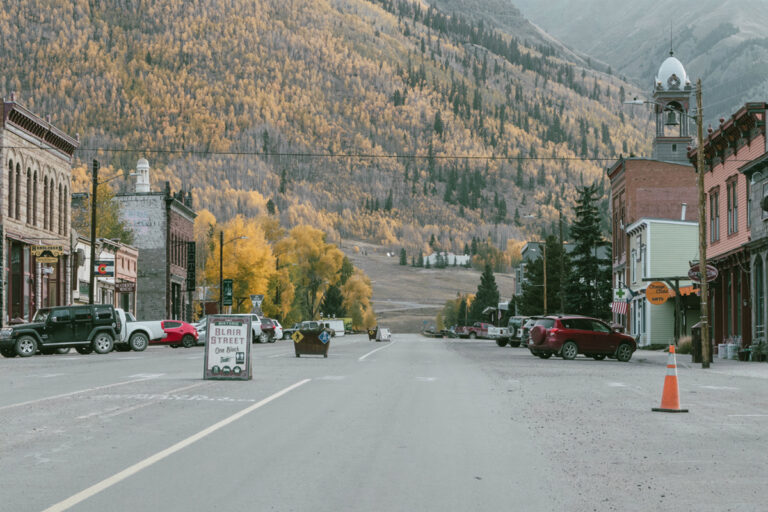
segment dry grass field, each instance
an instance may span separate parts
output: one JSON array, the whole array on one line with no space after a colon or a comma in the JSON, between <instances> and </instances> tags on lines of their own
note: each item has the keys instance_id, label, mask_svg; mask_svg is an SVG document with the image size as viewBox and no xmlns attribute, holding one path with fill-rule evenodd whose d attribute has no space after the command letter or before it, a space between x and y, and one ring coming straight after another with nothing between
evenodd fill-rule
<instances>
[{"instance_id":1,"label":"dry grass field","mask_svg":"<svg viewBox=\"0 0 768 512\"><path fill-rule=\"evenodd\" d=\"M342 249L356 267L364 271L371 278L373 290L373 304L380 326L390 328L394 332L419 332L425 325L434 324L436 315L447 300L455 298L458 293L475 293L480 280L480 271L458 267L450 267L443 269L425 269L399 265L399 254L387 257L387 249L377 245L364 242L344 241ZM514 274L494 274L502 299L509 299L514 290Z\"/></svg>"}]
</instances>

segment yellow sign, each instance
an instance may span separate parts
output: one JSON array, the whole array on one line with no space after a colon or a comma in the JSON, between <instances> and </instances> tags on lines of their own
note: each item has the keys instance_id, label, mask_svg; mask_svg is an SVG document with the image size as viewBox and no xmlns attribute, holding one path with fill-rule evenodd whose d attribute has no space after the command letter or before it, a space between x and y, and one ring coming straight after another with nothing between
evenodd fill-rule
<instances>
[{"instance_id":1,"label":"yellow sign","mask_svg":"<svg viewBox=\"0 0 768 512\"><path fill-rule=\"evenodd\" d=\"M295 343L299 343L303 338L304 337L301 333L300 331L295 331L291 336Z\"/></svg>"},{"instance_id":2,"label":"yellow sign","mask_svg":"<svg viewBox=\"0 0 768 512\"><path fill-rule=\"evenodd\" d=\"M669 297L669 289L666 284L658 281L650 282L646 289L646 298L652 305L660 305L665 303Z\"/></svg>"},{"instance_id":3,"label":"yellow sign","mask_svg":"<svg viewBox=\"0 0 768 512\"><path fill-rule=\"evenodd\" d=\"M54 246L32 245L30 252L36 259L36 261L45 264L58 263L59 258L64 252L62 246Z\"/></svg>"}]
</instances>

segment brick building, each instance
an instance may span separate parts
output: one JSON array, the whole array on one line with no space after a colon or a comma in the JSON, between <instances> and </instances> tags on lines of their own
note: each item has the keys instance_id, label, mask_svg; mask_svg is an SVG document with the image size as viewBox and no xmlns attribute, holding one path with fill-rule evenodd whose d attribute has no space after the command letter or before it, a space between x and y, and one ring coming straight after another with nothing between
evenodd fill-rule
<instances>
[{"instance_id":1,"label":"brick building","mask_svg":"<svg viewBox=\"0 0 768 512\"><path fill-rule=\"evenodd\" d=\"M140 159L137 165L137 179L135 192L117 194L114 199L121 204L121 218L134 232L134 245L138 250L138 257L141 262L137 272L136 316L141 320L164 319L181 319L190 321L192 317L192 294L194 290L194 220L196 215L192 207L192 195L183 191L172 193L168 181L163 192L151 192L149 182L149 163L144 159Z\"/></svg>"},{"instance_id":2,"label":"brick building","mask_svg":"<svg viewBox=\"0 0 768 512\"><path fill-rule=\"evenodd\" d=\"M12 95L10 100L2 99L0 137L0 160L2 164L2 178L0 182L0 264L0 324L4 325L13 319L29 320L39 308L70 303L70 211L71 170L73 154L79 142L19 104Z\"/></svg>"},{"instance_id":3,"label":"brick building","mask_svg":"<svg viewBox=\"0 0 768 512\"><path fill-rule=\"evenodd\" d=\"M656 119L656 128L652 152L653 158L621 158L606 169L611 185L612 256L613 284L615 289L626 288L629 281L629 235L626 228L642 219L669 219L695 222L698 218L698 197L695 172L687 157L687 149L691 142L688 114L692 89L683 65L671 54L662 64L654 81L652 104ZM615 304L613 320L631 330L631 325L637 325L637 320L631 323L632 307L624 309ZM644 294L645 284L638 291Z\"/></svg>"}]
</instances>

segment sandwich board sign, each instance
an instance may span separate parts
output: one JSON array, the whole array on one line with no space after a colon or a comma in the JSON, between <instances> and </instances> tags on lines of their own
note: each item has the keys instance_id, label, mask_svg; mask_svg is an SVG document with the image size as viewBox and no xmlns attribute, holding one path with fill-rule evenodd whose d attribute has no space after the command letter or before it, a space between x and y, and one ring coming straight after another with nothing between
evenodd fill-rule
<instances>
[{"instance_id":1,"label":"sandwich board sign","mask_svg":"<svg viewBox=\"0 0 768 512\"><path fill-rule=\"evenodd\" d=\"M250 315L213 315L208 317L208 322L206 331L204 379L227 380L248 380L252 379L251 356L252 331Z\"/></svg>"}]
</instances>

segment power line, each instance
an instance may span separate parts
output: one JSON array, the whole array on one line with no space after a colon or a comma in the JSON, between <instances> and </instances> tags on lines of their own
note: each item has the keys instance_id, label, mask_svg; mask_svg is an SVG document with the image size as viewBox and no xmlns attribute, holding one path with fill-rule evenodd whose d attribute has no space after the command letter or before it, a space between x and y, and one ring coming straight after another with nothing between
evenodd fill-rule
<instances>
[{"instance_id":1,"label":"power line","mask_svg":"<svg viewBox=\"0 0 768 512\"><path fill-rule=\"evenodd\" d=\"M464 160L505 161L512 162L520 160L525 161L563 161L610 162L618 160L624 156L600 157L582 157L578 156L568 157L527 156L473 155L446 155L398 154L346 153L276 152L250 151L212 151L204 150L129 148L76 148L77 152L108 153L170 154L179 155L226 156L249 156L272 157L310 158L344 159L349 158L373 159L414 160ZM1 149L47 149L34 146L0 146ZM731 160L729 161L743 163L752 162L752 160ZM643 158L630 156L627 158Z\"/></svg>"}]
</instances>

